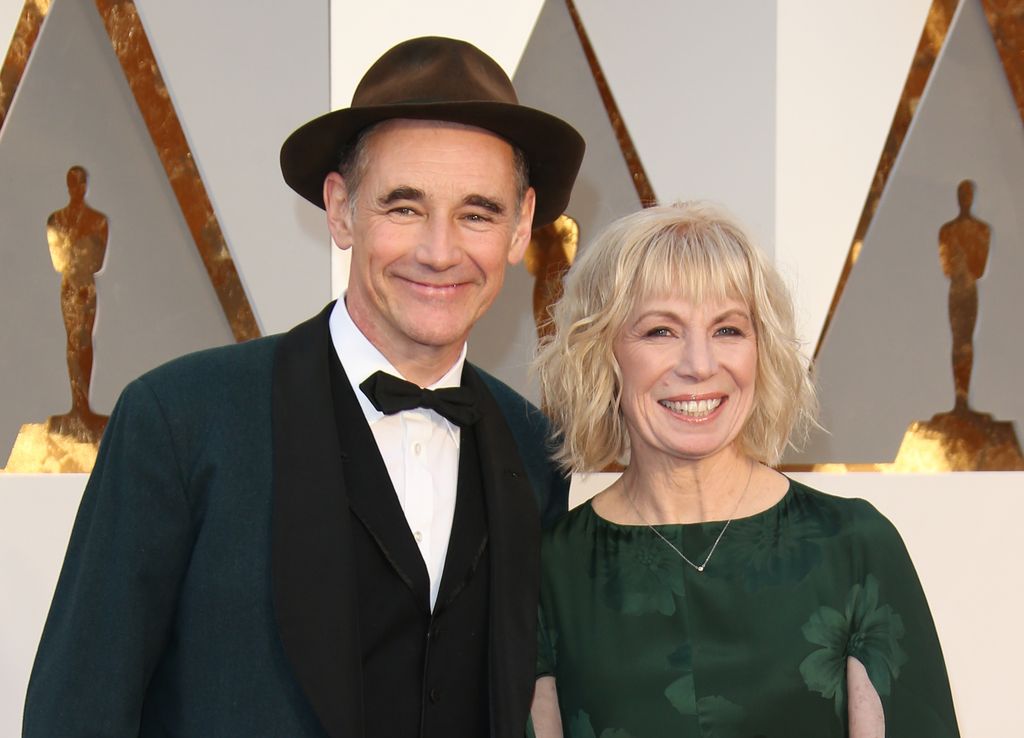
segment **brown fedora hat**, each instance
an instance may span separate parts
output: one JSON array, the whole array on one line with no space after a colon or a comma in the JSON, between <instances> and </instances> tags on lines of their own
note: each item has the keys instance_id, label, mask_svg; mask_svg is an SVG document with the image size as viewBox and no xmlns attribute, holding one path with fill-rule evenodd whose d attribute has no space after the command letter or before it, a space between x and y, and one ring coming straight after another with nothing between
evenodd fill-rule
<instances>
[{"instance_id":1,"label":"brown fedora hat","mask_svg":"<svg viewBox=\"0 0 1024 738\"><path fill-rule=\"evenodd\" d=\"M328 173L337 170L343 150L352 143L360 131L383 120L400 118L448 121L476 126L496 133L523 151L529 164L529 180L537 195L534 227L555 221L564 211L586 147L581 136L572 126L552 115L519 104L513 85L499 65L476 47L464 41L440 37L424 37L405 41L386 52L365 74L354 93L351 107L325 114L301 126L286 139L280 153L281 168L287 184L306 199L323 209L323 182Z\"/></svg>"}]
</instances>

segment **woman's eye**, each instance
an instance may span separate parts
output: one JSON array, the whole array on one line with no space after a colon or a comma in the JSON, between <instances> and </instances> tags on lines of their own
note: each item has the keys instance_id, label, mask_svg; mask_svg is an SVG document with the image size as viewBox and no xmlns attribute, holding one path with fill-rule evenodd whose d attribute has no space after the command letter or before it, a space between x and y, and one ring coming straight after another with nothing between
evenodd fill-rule
<instances>
[{"instance_id":1,"label":"woman's eye","mask_svg":"<svg viewBox=\"0 0 1024 738\"><path fill-rule=\"evenodd\" d=\"M741 337L745 334L741 330L735 327L729 326L718 328L715 333L717 335L734 336Z\"/></svg>"},{"instance_id":2,"label":"woman's eye","mask_svg":"<svg viewBox=\"0 0 1024 738\"><path fill-rule=\"evenodd\" d=\"M672 335L671 331L669 328L662 326L658 326L650 329L646 331L645 335L649 337L667 337Z\"/></svg>"}]
</instances>

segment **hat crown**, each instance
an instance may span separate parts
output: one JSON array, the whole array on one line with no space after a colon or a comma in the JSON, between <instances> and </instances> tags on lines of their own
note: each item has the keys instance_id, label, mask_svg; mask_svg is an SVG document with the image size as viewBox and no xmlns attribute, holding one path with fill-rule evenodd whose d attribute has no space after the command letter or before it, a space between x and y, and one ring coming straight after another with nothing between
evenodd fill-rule
<instances>
[{"instance_id":1,"label":"hat crown","mask_svg":"<svg viewBox=\"0 0 1024 738\"><path fill-rule=\"evenodd\" d=\"M509 77L493 59L471 44L459 40L441 37L423 37L404 42L387 51L366 73L355 90L351 108L387 105L440 103L479 101L518 104L518 99Z\"/></svg>"},{"instance_id":2,"label":"hat crown","mask_svg":"<svg viewBox=\"0 0 1024 738\"><path fill-rule=\"evenodd\" d=\"M552 222L564 211L586 147L580 134L566 122L550 114L520 104L510 78L493 59L468 42L442 37L422 37L401 43L384 54L368 70L357 87L350 108L332 111L302 125L283 143L280 156L282 172L287 183L308 201L322 208L325 177L337 170L339 159L358 138L360 132L389 119L411 119L442 121L481 128L501 137L524 153L528 164L529 182L536 194L535 227Z\"/></svg>"}]
</instances>

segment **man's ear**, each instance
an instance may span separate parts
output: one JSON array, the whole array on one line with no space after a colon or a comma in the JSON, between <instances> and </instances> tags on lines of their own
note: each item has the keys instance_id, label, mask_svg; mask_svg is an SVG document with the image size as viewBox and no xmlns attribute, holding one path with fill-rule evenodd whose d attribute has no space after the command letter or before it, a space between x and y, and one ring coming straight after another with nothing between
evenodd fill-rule
<instances>
[{"instance_id":1,"label":"man's ear","mask_svg":"<svg viewBox=\"0 0 1024 738\"><path fill-rule=\"evenodd\" d=\"M352 211L347 186L340 174L336 172L329 172L324 181L323 192L324 202L327 218L328 227L335 244L343 250L352 246Z\"/></svg>"},{"instance_id":2,"label":"man's ear","mask_svg":"<svg viewBox=\"0 0 1024 738\"><path fill-rule=\"evenodd\" d=\"M532 234L532 227L536 198L534 189L530 186L524 195L521 207L519 220L515 227L511 246L508 257L508 263L514 265L521 261L530 242Z\"/></svg>"}]
</instances>

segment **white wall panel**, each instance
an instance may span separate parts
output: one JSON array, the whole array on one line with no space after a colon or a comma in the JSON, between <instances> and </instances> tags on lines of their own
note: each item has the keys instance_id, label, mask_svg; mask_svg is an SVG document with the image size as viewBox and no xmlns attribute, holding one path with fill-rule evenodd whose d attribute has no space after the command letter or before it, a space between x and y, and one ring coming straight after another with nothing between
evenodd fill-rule
<instances>
[{"instance_id":1,"label":"white wall panel","mask_svg":"<svg viewBox=\"0 0 1024 738\"><path fill-rule=\"evenodd\" d=\"M19 16L24 5L24 0L0 0L0 54L6 55L7 48L12 37Z\"/></svg>"},{"instance_id":2,"label":"white wall panel","mask_svg":"<svg viewBox=\"0 0 1024 738\"><path fill-rule=\"evenodd\" d=\"M204 0L136 0L136 4L254 311L264 333L280 332L315 314L330 298L330 243L321 212L294 194L281 178L278 160L279 148L289 133L307 120L326 111L329 104L327 9L321 0L303 0L280 3L208 2Z\"/></svg>"},{"instance_id":3,"label":"white wall panel","mask_svg":"<svg viewBox=\"0 0 1024 738\"><path fill-rule=\"evenodd\" d=\"M278 172L277 155L281 142L298 124L326 110L329 103L327 10L322 0L302 0L286 3L244 3L245 13L236 2L207 3L202 0L135 0L157 60L258 322L264 333L281 331L313 314L330 297L329 240L321 217L287 188ZM24 4L23 0L0 0L0 54L5 54Z\"/></svg>"},{"instance_id":4,"label":"white wall panel","mask_svg":"<svg viewBox=\"0 0 1024 738\"><path fill-rule=\"evenodd\" d=\"M775 237L775 153L776 1L757 0L726 0L716 3L670 0L649 0L641 5L595 0L577 0L577 6L603 70L659 201L666 204L681 199L710 199L725 205L751 232L757 243L771 255Z\"/></svg>"},{"instance_id":5,"label":"white wall panel","mask_svg":"<svg viewBox=\"0 0 1024 738\"><path fill-rule=\"evenodd\" d=\"M44 230L50 213L67 202L66 174L70 165L82 165L88 173L88 203L109 218L103 266L96 276L97 314L93 336L94 360L89 402L96 412L109 413L124 386L140 374L179 355L233 341L231 330L143 119L99 15L92 3L60 0L52 5L0 134L0 215L4 267L0 269L1 313L19 318L0 323L0 463L5 463L22 423L39 421L70 406L66 356L67 336L60 309L60 276L54 269Z\"/></svg>"},{"instance_id":6,"label":"white wall panel","mask_svg":"<svg viewBox=\"0 0 1024 738\"><path fill-rule=\"evenodd\" d=\"M436 35L463 39L477 45L499 63L511 77L514 73L544 0L518 0L513 3L502 0L441 0L429 3L411 3L406 0L386 0L370 3L354 3L343 0L332 0L330 21L332 52L331 81L331 108L347 107L357 84L368 67L387 50L401 41L419 36Z\"/></svg>"},{"instance_id":7,"label":"white wall panel","mask_svg":"<svg viewBox=\"0 0 1024 738\"><path fill-rule=\"evenodd\" d=\"M854 3L816 0L779 0L778 5L778 34L777 145L775 257L795 288L800 335L814 350L845 259L930 6L930 0L862 0Z\"/></svg>"},{"instance_id":8,"label":"white wall panel","mask_svg":"<svg viewBox=\"0 0 1024 738\"><path fill-rule=\"evenodd\" d=\"M81 474L58 475L0 475L0 596L2 619L0 630L0 736L16 736L21 734L21 718L30 672L68 543L70 532L87 477Z\"/></svg>"},{"instance_id":9,"label":"white wall panel","mask_svg":"<svg viewBox=\"0 0 1024 738\"><path fill-rule=\"evenodd\" d=\"M955 398L951 360L952 337L948 312L950 281L943 273L939 253L939 229L958 215L957 187L967 177L976 183L972 213L992 229L985 274L978 282L978 319L973 338L974 365L969 402L974 410L993 414L995 420L1024 424L1024 396L1018 391L1024 350L1020 284L1024 276L1024 252L1019 247L1024 225L1019 206L1024 197L1024 141L1019 113L979 0L963 0L952 25L865 238L862 253L848 281L816 364L822 404L821 422L828 432L814 432L802 453L786 455L786 463L844 462L865 463L894 460L909 423L952 408ZM863 401L867 398L885 398L884 403Z\"/></svg>"}]
</instances>

